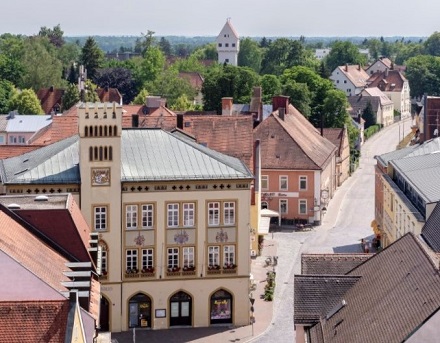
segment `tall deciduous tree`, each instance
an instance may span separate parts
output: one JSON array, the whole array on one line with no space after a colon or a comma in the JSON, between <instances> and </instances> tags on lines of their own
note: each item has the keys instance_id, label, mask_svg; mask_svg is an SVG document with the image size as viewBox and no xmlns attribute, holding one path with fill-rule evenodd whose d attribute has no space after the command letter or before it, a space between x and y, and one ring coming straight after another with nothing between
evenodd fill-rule
<instances>
[{"instance_id":1,"label":"tall deciduous tree","mask_svg":"<svg viewBox=\"0 0 440 343\"><path fill-rule=\"evenodd\" d=\"M62 111L65 111L69 109L80 101L80 93L76 84L69 84L66 89L62 99Z\"/></svg>"},{"instance_id":2,"label":"tall deciduous tree","mask_svg":"<svg viewBox=\"0 0 440 343\"><path fill-rule=\"evenodd\" d=\"M172 54L172 50L170 42L164 37L161 37L161 38L158 44L159 46L159 47L166 56L171 56Z\"/></svg>"},{"instance_id":3,"label":"tall deciduous tree","mask_svg":"<svg viewBox=\"0 0 440 343\"><path fill-rule=\"evenodd\" d=\"M15 93L15 89L14 85L10 82L6 80L0 80L0 114L5 114L9 112L10 110L10 103L12 98Z\"/></svg>"},{"instance_id":4,"label":"tall deciduous tree","mask_svg":"<svg viewBox=\"0 0 440 343\"><path fill-rule=\"evenodd\" d=\"M440 56L440 32L435 31L432 35L428 37L424 44L426 53L433 56Z\"/></svg>"},{"instance_id":5,"label":"tall deciduous tree","mask_svg":"<svg viewBox=\"0 0 440 343\"><path fill-rule=\"evenodd\" d=\"M439 96L440 94L440 57L434 56L423 55L410 58L407 62L406 67L406 78L409 80L411 96L415 97L419 97L425 94Z\"/></svg>"},{"instance_id":6,"label":"tall deciduous tree","mask_svg":"<svg viewBox=\"0 0 440 343\"><path fill-rule=\"evenodd\" d=\"M144 87L136 96L133 100L132 103L136 105L141 105L145 104L146 100L146 98L149 94L149 93Z\"/></svg>"},{"instance_id":7,"label":"tall deciduous tree","mask_svg":"<svg viewBox=\"0 0 440 343\"><path fill-rule=\"evenodd\" d=\"M133 59L135 66L134 70L135 74L135 79L142 85L148 82L153 82L164 69L165 61L165 56L159 48L155 47L152 47L147 50L144 57L137 58Z\"/></svg>"},{"instance_id":8,"label":"tall deciduous tree","mask_svg":"<svg viewBox=\"0 0 440 343\"><path fill-rule=\"evenodd\" d=\"M342 91L335 89L331 89L327 91L326 97L323 104L324 124L325 127L342 128L347 121L347 118L349 115L347 111L348 105L347 99L346 95Z\"/></svg>"},{"instance_id":9,"label":"tall deciduous tree","mask_svg":"<svg viewBox=\"0 0 440 343\"><path fill-rule=\"evenodd\" d=\"M133 100L137 93L137 89L135 80L133 79L132 74L130 70L126 68L104 68L98 70L95 80L97 85L102 88L106 87L117 88L121 94L123 98L123 104L129 104Z\"/></svg>"},{"instance_id":10,"label":"tall deciduous tree","mask_svg":"<svg viewBox=\"0 0 440 343\"><path fill-rule=\"evenodd\" d=\"M365 121L365 129L366 129L371 126L376 124L376 119L377 121L376 115L373 110L373 109L372 105L370 101L368 101L367 105L364 109L362 113L362 117Z\"/></svg>"},{"instance_id":11,"label":"tall deciduous tree","mask_svg":"<svg viewBox=\"0 0 440 343\"><path fill-rule=\"evenodd\" d=\"M290 96L290 101L294 107L300 111L306 118L309 118L311 114L311 101L312 103L311 95L312 95L308 88L306 84L302 83L298 83L294 81L289 81L283 85L283 95Z\"/></svg>"},{"instance_id":12,"label":"tall deciduous tree","mask_svg":"<svg viewBox=\"0 0 440 343\"><path fill-rule=\"evenodd\" d=\"M252 69L257 73L260 71L262 58L262 51L257 42L256 42L250 38L245 38L240 41L240 49L238 55L238 66L248 67Z\"/></svg>"},{"instance_id":13,"label":"tall deciduous tree","mask_svg":"<svg viewBox=\"0 0 440 343\"><path fill-rule=\"evenodd\" d=\"M25 89L20 92L17 92L12 98L10 104L10 110L17 110L21 114L27 115L30 114L45 114L38 99L35 93L32 89Z\"/></svg>"},{"instance_id":14,"label":"tall deciduous tree","mask_svg":"<svg viewBox=\"0 0 440 343\"><path fill-rule=\"evenodd\" d=\"M285 69L295 66L304 64L306 60L306 52L304 47L300 41L284 38L280 38L270 43L265 53L262 61L261 72L263 74L268 74L281 75Z\"/></svg>"},{"instance_id":15,"label":"tall deciduous tree","mask_svg":"<svg viewBox=\"0 0 440 343\"><path fill-rule=\"evenodd\" d=\"M268 104L272 103L272 100L273 96L281 94L281 83L278 77L274 75L268 74L262 75L261 82L263 102L263 103Z\"/></svg>"},{"instance_id":16,"label":"tall deciduous tree","mask_svg":"<svg viewBox=\"0 0 440 343\"><path fill-rule=\"evenodd\" d=\"M104 60L104 54L97 44L93 37L88 37L82 49L80 58L80 62L86 69L88 78L94 80L98 69L101 68Z\"/></svg>"},{"instance_id":17,"label":"tall deciduous tree","mask_svg":"<svg viewBox=\"0 0 440 343\"><path fill-rule=\"evenodd\" d=\"M348 41L335 41L330 52L326 57L325 62L329 69L329 70L333 71L337 67L346 64L357 64L364 65L366 62L366 56L361 54L357 46L352 43Z\"/></svg>"},{"instance_id":18,"label":"tall deciduous tree","mask_svg":"<svg viewBox=\"0 0 440 343\"><path fill-rule=\"evenodd\" d=\"M55 26L54 25L53 29L45 27L46 26L42 27L41 28L39 32L39 36L46 37L48 38L51 44L58 48L62 46L65 42L63 36L64 32L61 29L60 24L59 24Z\"/></svg>"}]
</instances>

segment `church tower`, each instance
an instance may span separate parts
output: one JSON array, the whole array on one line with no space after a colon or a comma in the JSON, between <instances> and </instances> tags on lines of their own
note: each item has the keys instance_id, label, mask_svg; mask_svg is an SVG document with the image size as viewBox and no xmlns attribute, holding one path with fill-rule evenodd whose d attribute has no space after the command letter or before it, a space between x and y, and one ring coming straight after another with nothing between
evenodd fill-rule
<instances>
[{"instance_id":1,"label":"church tower","mask_svg":"<svg viewBox=\"0 0 440 343\"><path fill-rule=\"evenodd\" d=\"M230 18L228 18L223 28L218 36L216 40L217 46L218 58L218 62L222 64L226 63L232 65L237 66L239 47L239 38L238 34L232 25Z\"/></svg>"}]
</instances>

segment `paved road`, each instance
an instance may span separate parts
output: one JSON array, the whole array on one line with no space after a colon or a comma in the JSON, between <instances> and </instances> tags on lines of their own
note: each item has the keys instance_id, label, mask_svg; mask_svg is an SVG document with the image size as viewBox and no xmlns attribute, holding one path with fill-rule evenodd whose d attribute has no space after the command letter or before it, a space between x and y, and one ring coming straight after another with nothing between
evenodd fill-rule
<instances>
[{"instance_id":1,"label":"paved road","mask_svg":"<svg viewBox=\"0 0 440 343\"><path fill-rule=\"evenodd\" d=\"M374 166L376 162L374 156L395 150L398 143L410 130L410 120L406 120L404 124L400 123L395 124L383 130L367 141L362 148L362 155L359 168L337 191L329 206L321 226L310 232L275 232L274 237L278 245L278 263L275 300L273 306L273 319L267 330L252 342L264 343L269 342L293 342L295 335L293 328L293 275L300 273L300 256L302 252L315 253L324 253L361 252L360 239L372 235L371 222L374 218Z\"/></svg>"}]
</instances>

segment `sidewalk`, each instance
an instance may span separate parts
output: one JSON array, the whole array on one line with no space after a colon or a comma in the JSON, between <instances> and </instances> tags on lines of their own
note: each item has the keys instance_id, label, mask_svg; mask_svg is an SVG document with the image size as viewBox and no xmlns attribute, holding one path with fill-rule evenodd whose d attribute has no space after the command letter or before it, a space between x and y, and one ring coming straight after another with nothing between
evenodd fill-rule
<instances>
[{"instance_id":1,"label":"sidewalk","mask_svg":"<svg viewBox=\"0 0 440 343\"><path fill-rule=\"evenodd\" d=\"M254 299L254 313L255 321L254 326L250 325L239 327L222 326L199 328L181 328L161 330L144 330L140 329L136 330L136 342L162 343L183 342L195 342L199 343L206 342L238 342L243 343L252 341L265 332L272 320L273 310L273 302L264 301L262 297L266 283L266 273L273 270L274 267L266 265L265 261L268 256L277 256L277 246L276 241L271 239L270 234L265 237L261 256L251 260L251 272L255 281L257 286L255 290L251 292ZM112 342L117 343L133 343L133 331L127 331L125 332L112 334Z\"/></svg>"}]
</instances>

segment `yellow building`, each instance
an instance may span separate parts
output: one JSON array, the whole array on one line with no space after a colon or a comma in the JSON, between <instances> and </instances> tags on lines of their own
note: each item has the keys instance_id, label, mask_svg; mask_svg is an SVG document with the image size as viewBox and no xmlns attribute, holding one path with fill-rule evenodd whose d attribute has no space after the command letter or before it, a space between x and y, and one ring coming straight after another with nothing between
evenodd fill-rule
<instances>
[{"instance_id":1,"label":"yellow building","mask_svg":"<svg viewBox=\"0 0 440 343\"><path fill-rule=\"evenodd\" d=\"M8 169L4 183L7 193L71 191L81 206L81 210L92 230L99 233L100 268L102 292L100 325L102 330L118 332L134 327L146 327L161 329L176 326L200 327L218 324L248 325L249 321L249 261L251 185L253 177L246 165L239 160L213 151L178 133L173 134L157 129L122 129L122 107L115 104L80 104L78 111L79 135L21 156L24 162L20 170Z\"/></svg>"}]
</instances>

